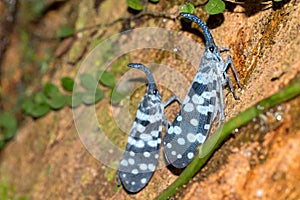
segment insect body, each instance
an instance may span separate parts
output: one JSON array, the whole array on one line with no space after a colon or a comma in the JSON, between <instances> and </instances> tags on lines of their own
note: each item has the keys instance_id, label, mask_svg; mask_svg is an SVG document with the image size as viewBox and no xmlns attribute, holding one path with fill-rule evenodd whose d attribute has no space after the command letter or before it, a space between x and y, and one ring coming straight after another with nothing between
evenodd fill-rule
<instances>
[{"instance_id":1,"label":"insect body","mask_svg":"<svg viewBox=\"0 0 300 200\"><path fill-rule=\"evenodd\" d=\"M162 103L161 99L161 95L158 90L153 77L149 70L141 64L132 63L127 66L141 70L146 73L148 80L147 92L144 96L139 105L135 120L130 133L126 147L126 149L121 159L117 174L118 184L122 184L128 192L135 193L144 188L152 176L158 163L159 154L159 150L161 142L162 122L169 122L165 119L164 112L164 108L176 99L179 101L175 96L171 97L166 103Z\"/></svg>"},{"instance_id":2,"label":"insect body","mask_svg":"<svg viewBox=\"0 0 300 200\"><path fill-rule=\"evenodd\" d=\"M220 56L220 49L215 44L211 34L207 26L199 18L194 15L186 13L181 13L182 16L191 20L198 24L202 28L206 42L206 48L200 62L199 68L184 100L180 110L164 138L164 154L167 162L177 168L184 168L189 164L197 152L197 146L204 143L207 137L212 124L219 113L219 122L225 120L224 109L224 103L222 90L222 86L227 83L235 99L238 99L232 86L232 84L226 72L229 64L231 65L238 84L241 87L234 65L230 56L229 56L224 64Z\"/></svg>"}]
</instances>

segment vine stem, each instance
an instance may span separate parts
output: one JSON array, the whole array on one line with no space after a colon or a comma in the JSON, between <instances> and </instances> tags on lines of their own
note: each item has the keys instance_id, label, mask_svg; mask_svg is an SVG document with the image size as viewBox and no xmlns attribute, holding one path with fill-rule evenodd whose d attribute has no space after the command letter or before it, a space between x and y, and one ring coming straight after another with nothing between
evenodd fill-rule
<instances>
[{"instance_id":1,"label":"vine stem","mask_svg":"<svg viewBox=\"0 0 300 200\"><path fill-rule=\"evenodd\" d=\"M297 82L292 83L280 91L271 96L260 101L256 104L249 108L243 112L232 118L227 122L213 134L208 139L199 149L199 153L180 175L175 181L158 196L154 199L161 200L170 198L178 189L189 181L201 168L209 159L215 151L224 141L232 132L234 129L238 128L247 123L252 119L260 114L265 112L269 109L283 102L290 100L296 96L300 95L300 80L295 81Z\"/></svg>"}]
</instances>

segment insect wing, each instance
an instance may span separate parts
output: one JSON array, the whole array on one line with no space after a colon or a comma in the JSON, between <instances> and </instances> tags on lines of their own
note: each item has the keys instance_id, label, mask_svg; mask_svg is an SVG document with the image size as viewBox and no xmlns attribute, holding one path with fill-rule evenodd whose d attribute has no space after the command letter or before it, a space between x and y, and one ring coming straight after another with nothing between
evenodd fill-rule
<instances>
[{"instance_id":1,"label":"insect wing","mask_svg":"<svg viewBox=\"0 0 300 200\"><path fill-rule=\"evenodd\" d=\"M127 142L126 149L122 157L117 174L119 184L122 183L126 190L131 193L135 193L139 191L146 186L153 174L155 170L158 163L159 154L159 150L161 142L162 121L163 115L163 106L159 100L152 102L150 95L145 95L139 106L137 114Z\"/></svg>"},{"instance_id":2,"label":"insect wing","mask_svg":"<svg viewBox=\"0 0 300 200\"><path fill-rule=\"evenodd\" d=\"M202 83L201 73L198 72L185 98L181 108L175 119L164 138L164 154L167 162L177 168L184 168L189 164L197 152L197 146L204 143L208 135L212 123L219 109L220 108L216 106L219 101L218 87L221 87L220 83L217 79L207 80L211 82Z\"/></svg>"}]
</instances>

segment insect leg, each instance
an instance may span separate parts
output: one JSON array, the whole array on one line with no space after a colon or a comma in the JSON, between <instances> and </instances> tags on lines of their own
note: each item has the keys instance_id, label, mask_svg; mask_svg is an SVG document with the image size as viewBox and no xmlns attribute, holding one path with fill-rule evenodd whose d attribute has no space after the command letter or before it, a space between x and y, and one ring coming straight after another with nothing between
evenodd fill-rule
<instances>
[{"instance_id":1,"label":"insect leg","mask_svg":"<svg viewBox=\"0 0 300 200\"><path fill-rule=\"evenodd\" d=\"M235 78L239 87L242 88L242 86L238 77L238 76L235 65L234 64L231 56L229 55L227 58L226 63L225 61L224 70L223 68L224 72L227 68L229 64L230 64L230 65L233 70Z\"/></svg>"},{"instance_id":2,"label":"insect leg","mask_svg":"<svg viewBox=\"0 0 300 200\"><path fill-rule=\"evenodd\" d=\"M179 97L174 95L175 96L173 96L163 103L163 107L165 108L169 105L174 101L177 100L177 102L181 105L182 103ZM168 132L168 128L172 125L171 124L165 116L163 118L164 124L165 122L166 132Z\"/></svg>"},{"instance_id":3,"label":"insect leg","mask_svg":"<svg viewBox=\"0 0 300 200\"><path fill-rule=\"evenodd\" d=\"M171 104L173 101L177 100L180 105L182 104L182 103L179 97L174 95L175 96L173 96L163 103L164 108Z\"/></svg>"},{"instance_id":4,"label":"insect leg","mask_svg":"<svg viewBox=\"0 0 300 200\"><path fill-rule=\"evenodd\" d=\"M166 131L165 129L166 133L167 133L170 126L171 126L171 122L164 116L163 117L163 122L165 126Z\"/></svg>"},{"instance_id":5,"label":"insect leg","mask_svg":"<svg viewBox=\"0 0 300 200\"><path fill-rule=\"evenodd\" d=\"M231 81L226 72L223 73L223 74L225 78L225 80L224 84L227 83L229 88L233 95L235 99L235 100L239 100L239 98L236 94Z\"/></svg>"},{"instance_id":6,"label":"insect leg","mask_svg":"<svg viewBox=\"0 0 300 200\"><path fill-rule=\"evenodd\" d=\"M218 122L218 126L222 120L223 122L225 118L225 110L224 101L222 87L220 87L219 95L220 97L219 99L220 103L219 101L220 107L220 116Z\"/></svg>"},{"instance_id":7,"label":"insect leg","mask_svg":"<svg viewBox=\"0 0 300 200\"><path fill-rule=\"evenodd\" d=\"M226 47L218 46L217 46L219 51L221 52L225 51L229 51L230 49Z\"/></svg>"}]
</instances>

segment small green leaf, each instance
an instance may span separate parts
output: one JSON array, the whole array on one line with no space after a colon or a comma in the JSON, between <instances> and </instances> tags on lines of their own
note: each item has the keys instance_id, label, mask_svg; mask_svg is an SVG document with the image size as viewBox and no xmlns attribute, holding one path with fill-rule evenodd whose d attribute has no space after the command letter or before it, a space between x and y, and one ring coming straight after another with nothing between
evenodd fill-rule
<instances>
[{"instance_id":1,"label":"small green leaf","mask_svg":"<svg viewBox=\"0 0 300 200\"><path fill-rule=\"evenodd\" d=\"M30 114L32 111L34 107L34 103L32 99L30 98L25 98L27 99L23 99L21 105L22 103L22 108L25 112L26 114Z\"/></svg>"},{"instance_id":2,"label":"small green leaf","mask_svg":"<svg viewBox=\"0 0 300 200\"><path fill-rule=\"evenodd\" d=\"M49 106L53 109L59 109L63 107L66 103L67 101L67 96L60 94L59 95L53 96L48 102Z\"/></svg>"},{"instance_id":3,"label":"small green leaf","mask_svg":"<svg viewBox=\"0 0 300 200\"><path fill-rule=\"evenodd\" d=\"M68 101L68 105L72 107L76 107L80 105L83 101L82 98L83 100L83 93L79 92L75 92Z\"/></svg>"},{"instance_id":4,"label":"small green leaf","mask_svg":"<svg viewBox=\"0 0 300 200\"><path fill-rule=\"evenodd\" d=\"M9 113L5 112L1 114L0 115L0 127L4 128L3 129L4 137L5 140L9 140L10 139L15 135L17 128L17 122L14 116L15 115L13 115Z\"/></svg>"},{"instance_id":5,"label":"small green leaf","mask_svg":"<svg viewBox=\"0 0 300 200\"><path fill-rule=\"evenodd\" d=\"M213 15L221 13L225 10L225 3L221 0L209 0L209 2L205 5L205 9L208 14Z\"/></svg>"},{"instance_id":6,"label":"small green leaf","mask_svg":"<svg viewBox=\"0 0 300 200\"><path fill-rule=\"evenodd\" d=\"M193 13L195 9L193 5L189 3L190 4L186 4L184 5L180 8L180 12L184 12L192 14Z\"/></svg>"},{"instance_id":7,"label":"small green leaf","mask_svg":"<svg viewBox=\"0 0 300 200\"><path fill-rule=\"evenodd\" d=\"M97 86L95 85L98 85L98 81L96 81L96 80L92 75L85 73L83 74L81 74L79 78L80 78L80 82L83 87L89 90L93 89Z\"/></svg>"},{"instance_id":8,"label":"small green leaf","mask_svg":"<svg viewBox=\"0 0 300 200\"><path fill-rule=\"evenodd\" d=\"M85 104L89 105L94 104L95 100L95 97L93 93L92 92L88 92L84 94L82 100Z\"/></svg>"},{"instance_id":9,"label":"small green leaf","mask_svg":"<svg viewBox=\"0 0 300 200\"><path fill-rule=\"evenodd\" d=\"M105 96L103 91L97 88L96 90L95 97L95 103L99 101L105 97L103 96Z\"/></svg>"},{"instance_id":10,"label":"small green leaf","mask_svg":"<svg viewBox=\"0 0 300 200\"><path fill-rule=\"evenodd\" d=\"M73 27L66 26L62 26L56 33L57 37L62 38L64 38L69 37L73 35L75 31Z\"/></svg>"},{"instance_id":11,"label":"small green leaf","mask_svg":"<svg viewBox=\"0 0 300 200\"><path fill-rule=\"evenodd\" d=\"M73 78L67 77L63 77L61 80L61 84L64 89L68 91L73 91L73 88L75 83Z\"/></svg>"},{"instance_id":12,"label":"small green leaf","mask_svg":"<svg viewBox=\"0 0 300 200\"><path fill-rule=\"evenodd\" d=\"M150 2L155 3L159 2L159 0L150 0Z\"/></svg>"},{"instance_id":13,"label":"small green leaf","mask_svg":"<svg viewBox=\"0 0 300 200\"><path fill-rule=\"evenodd\" d=\"M0 150L4 147L6 142L5 142L4 138L1 137L1 134L0 136ZM3 195L4 191L2 191L2 195L1 193L2 197L5 197L2 199L6 199L7 197L5 195L4 193Z\"/></svg>"},{"instance_id":14,"label":"small green leaf","mask_svg":"<svg viewBox=\"0 0 300 200\"><path fill-rule=\"evenodd\" d=\"M115 84L115 78L110 72L104 71L101 76L99 80L100 80L101 84L105 85L103 86L113 87Z\"/></svg>"},{"instance_id":15,"label":"small green leaf","mask_svg":"<svg viewBox=\"0 0 300 200\"><path fill-rule=\"evenodd\" d=\"M60 94L59 88L55 85L51 83L49 83L49 82L45 84L44 87L44 92L47 96L51 98L52 97L57 95Z\"/></svg>"},{"instance_id":16,"label":"small green leaf","mask_svg":"<svg viewBox=\"0 0 300 200\"><path fill-rule=\"evenodd\" d=\"M82 99L85 104L89 105L97 103L98 101L104 98L104 92L101 90L97 88L96 91L96 92L89 91L85 93L84 94Z\"/></svg>"},{"instance_id":17,"label":"small green leaf","mask_svg":"<svg viewBox=\"0 0 300 200\"><path fill-rule=\"evenodd\" d=\"M129 94L125 93L121 93L116 91L113 91L111 94L111 98L110 96L112 104L116 104L118 103L125 98L127 98L125 97Z\"/></svg>"},{"instance_id":18,"label":"small green leaf","mask_svg":"<svg viewBox=\"0 0 300 200\"><path fill-rule=\"evenodd\" d=\"M47 103L47 99L44 93L39 93L35 95L34 100L33 100L30 98L24 99L22 102L22 108L25 112L27 114L37 118L42 116L46 114L50 111L50 108L48 104Z\"/></svg>"},{"instance_id":19,"label":"small green leaf","mask_svg":"<svg viewBox=\"0 0 300 200\"><path fill-rule=\"evenodd\" d=\"M144 6L143 8L143 5L140 0L126 0L128 7L133 8L131 9L139 11L143 10Z\"/></svg>"},{"instance_id":20,"label":"small green leaf","mask_svg":"<svg viewBox=\"0 0 300 200\"><path fill-rule=\"evenodd\" d=\"M47 101L47 99L46 95L42 92L38 92L40 93L35 94L34 99L34 103L37 104L46 103Z\"/></svg>"},{"instance_id":21,"label":"small green leaf","mask_svg":"<svg viewBox=\"0 0 300 200\"><path fill-rule=\"evenodd\" d=\"M13 115L10 113L5 112L1 114L0 115L0 126L3 127L10 129L14 129L17 125L16 119L15 119L14 115Z\"/></svg>"},{"instance_id":22,"label":"small green leaf","mask_svg":"<svg viewBox=\"0 0 300 200\"><path fill-rule=\"evenodd\" d=\"M35 104L30 114L31 115L36 118L42 117L43 116L47 114L50 110L50 109L49 105L45 103L40 103L42 104Z\"/></svg>"},{"instance_id":23,"label":"small green leaf","mask_svg":"<svg viewBox=\"0 0 300 200\"><path fill-rule=\"evenodd\" d=\"M67 99L66 104L70 107L72 107L72 96L67 95L67 97L66 95Z\"/></svg>"}]
</instances>

